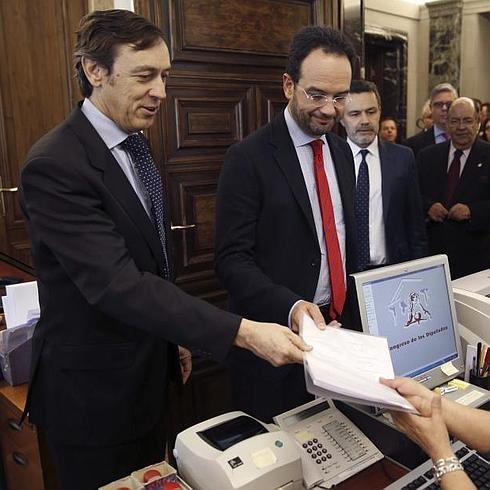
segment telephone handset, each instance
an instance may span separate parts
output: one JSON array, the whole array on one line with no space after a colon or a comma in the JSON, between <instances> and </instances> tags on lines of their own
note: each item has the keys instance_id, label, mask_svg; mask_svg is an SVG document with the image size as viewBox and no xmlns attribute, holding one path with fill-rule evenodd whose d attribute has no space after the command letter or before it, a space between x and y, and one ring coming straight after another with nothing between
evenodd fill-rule
<instances>
[{"instance_id":1,"label":"telephone handset","mask_svg":"<svg viewBox=\"0 0 490 490\"><path fill-rule=\"evenodd\" d=\"M328 488L344 480L383 458L383 455L365 435L342 413L338 410L330 399L320 398L274 417L274 422L282 429L290 433L300 449L302 461L304 485L306 489L311 489L320 483L323 488Z\"/></svg>"}]
</instances>

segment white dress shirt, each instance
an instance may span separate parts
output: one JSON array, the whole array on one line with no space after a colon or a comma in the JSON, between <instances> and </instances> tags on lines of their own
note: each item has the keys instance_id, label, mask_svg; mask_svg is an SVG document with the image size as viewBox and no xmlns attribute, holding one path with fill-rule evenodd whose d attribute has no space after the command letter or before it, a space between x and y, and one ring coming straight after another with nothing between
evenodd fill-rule
<instances>
[{"instance_id":1,"label":"white dress shirt","mask_svg":"<svg viewBox=\"0 0 490 490\"><path fill-rule=\"evenodd\" d=\"M333 159L325 136L318 138L313 137L304 132L298 125L286 107L284 114L287 127L296 151L303 175L311 206L321 255L320 273L313 302L319 305L331 303L331 295L326 246L320 207L316 186L313 151L309 143L320 138L324 141L323 147L324 166L331 196L337 233L342 259L345 279L345 227L342 203L336 174Z\"/></svg>"},{"instance_id":2,"label":"white dress shirt","mask_svg":"<svg viewBox=\"0 0 490 490\"><path fill-rule=\"evenodd\" d=\"M378 141L378 137L375 137L374 141L366 148L361 148L348 138L347 141L351 149L354 159L355 167L356 183L362 158L361 150L365 149L369 152L366 156L366 162L368 167L369 177L369 235L370 257L370 265L381 265L386 263L387 259L385 232L383 213L382 184L381 164L380 159Z\"/></svg>"},{"instance_id":3,"label":"white dress shirt","mask_svg":"<svg viewBox=\"0 0 490 490\"><path fill-rule=\"evenodd\" d=\"M460 157L460 177L462 173L468 157L471 150L471 147L469 148L461 151L463 152L461 156ZM451 164L453 160L456 149L451 142L450 147L448 158L448 162L447 169L448 173Z\"/></svg>"},{"instance_id":4,"label":"white dress shirt","mask_svg":"<svg viewBox=\"0 0 490 490\"><path fill-rule=\"evenodd\" d=\"M139 177L130 156L122 146L122 143L129 135L117 126L114 121L104 114L86 97L82 105L81 110L87 118L111 152L121 168L138 197L148 215L151 219L151 203L150 198L146 189Z\"/></svg>"}]
</instances>

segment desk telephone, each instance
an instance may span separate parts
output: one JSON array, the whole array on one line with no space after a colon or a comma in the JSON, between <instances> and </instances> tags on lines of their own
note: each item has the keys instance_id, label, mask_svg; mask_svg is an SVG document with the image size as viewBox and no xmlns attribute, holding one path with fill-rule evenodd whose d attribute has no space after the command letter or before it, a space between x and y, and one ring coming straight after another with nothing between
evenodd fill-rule
<instances>
[{"instance_id":1,"label":"desk telephone","mask_svg":"<svg viewBox=\"0 0 490 490\"><path fill-rule=\"evenodd\" d=\"M329 488L341 482L381 459L383 455L365 435L343 414L338 410L330 399L321 398L274 417L274 422L283 430L287 431L293 438L300 449L303 469L304 488L309 489L315 488L318 484L323 488Z\"/></svg>"}]
</instances>

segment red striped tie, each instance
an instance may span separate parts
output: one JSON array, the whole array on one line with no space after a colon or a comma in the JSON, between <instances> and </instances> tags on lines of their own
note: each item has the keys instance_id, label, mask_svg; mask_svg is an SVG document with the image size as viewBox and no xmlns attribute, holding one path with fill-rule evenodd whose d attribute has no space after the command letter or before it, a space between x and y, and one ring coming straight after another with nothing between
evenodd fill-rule
<instances>
[{"instance_id":1,"label":"red striped tie","mask_svg":"<svg viewBox=\"0 0 490 490\"><path fill-rule=\"evenodd\" d=\"M324 167L323 152L322 146L324 140L315 140L309 143L313 149L314 159L315 176L318 196L320 206L324 233L327 251L327 256L330 280L331 294L330 309L329 314L332 319L337 318L342 312L345 303L346 295L346 290L344 276L344 270L335 221L331 197L327 178Z\"/></svg>"}]
</instances>

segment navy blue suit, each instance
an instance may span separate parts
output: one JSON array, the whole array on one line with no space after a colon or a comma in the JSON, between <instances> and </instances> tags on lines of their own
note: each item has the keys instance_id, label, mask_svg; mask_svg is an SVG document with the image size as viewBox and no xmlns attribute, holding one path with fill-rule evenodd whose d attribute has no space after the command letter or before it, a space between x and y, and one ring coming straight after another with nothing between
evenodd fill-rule
<instances>
[{"instance_id":1,"label":"navy blue suit","mask_svg":"<svg viewBox=\"0 0 490 490\"><path fill-rule=\"evenodd\" d=\"M453 203L461 203L466 205L470 208L471 220L456 221L447 219L440 223L429 221L427 227L430 250L431 254L444 253L448 255L452 279L458 278L490 267L490 144L478 139L474 143L469 154L454 195ZM421 151L417 159L424 211L426 213L434 203L445 201L450 143L447 142L431 146Z\"/></svg>"},{"instance_id":2,"label":"navy blue suit","mask_svg":"<svg viewBox=\"0 0 490 490\"><path fill-rule=\"evenodd\" d=\"M427 256L427 243L421 197L420 193L414 156L411 150L400 145L379 140L379 152L381 165L383 213L387 254L387 263L392 264Z\"/></svg>"},{"instance_id":3,"label":"navy blue suit","mask_svg":"<svg viewBox=\"0 0 490 490\"><path fill-rule=\"evenodd\" d=\"M289 311L297 300L313 301L319 277L321 256L312 210L300 164L282 112L276 119L228 150L220 177L217 196L216 241L216 273L229 294L231 310L254 320L287 324ZM263 420L270 420L272 416L296 406L305 401L303 366L287 366L275 368L242 349L235 348L230 358L235 390L234 399L238 407ZM352 156L347 143L335 135L327 134L327 140L334 162L343 208L346 236L346 273L354 272L357 254L354 209L355 176Z\"/></svg>"},{"instance_id":4,"label":"navy blue suit","mask_svg":"<svg viewBox=\"0 0 490 490\"><path fill-rule=\"evenodd\" d=\"M427 130L423 130L411 137L406 139L403 143L404 146L411 148L416 158L418 155L419 151L431 145L436 144L434 130L433 126Z\"/></svg>"}]
</instances>

